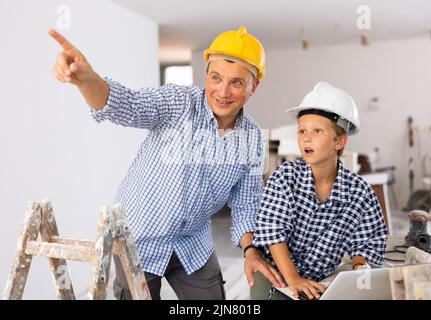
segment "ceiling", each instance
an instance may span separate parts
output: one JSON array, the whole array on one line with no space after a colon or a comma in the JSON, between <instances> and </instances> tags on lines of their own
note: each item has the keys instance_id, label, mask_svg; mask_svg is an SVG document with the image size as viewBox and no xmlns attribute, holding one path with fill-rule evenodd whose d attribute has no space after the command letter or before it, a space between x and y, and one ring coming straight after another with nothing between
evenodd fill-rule
<instances>
[{"instance_id":1,"label":"ceiling","mask_svg":"<svg viewBox=\"0 0 431 320\"><path fill-rule=\"evenodd\" d=\"M422 36L430 38L431 22L431 1L427 0L263 0L221 0L205 2L201 0L152 0L111 0L158 23L160 27L161 62L185 62L191 60L191 51L208 47L212 39L222 31L236 29L241 25L245 25L250 33L259 38L265 48L281 48L301 46L301 39L307 39L310 47L315 46L358 41L362 33L368 35L369 42ZM371 9L371 30L361 30L357 29L357 21L361 14L357 12L358 7L365 4Z\"/></svg>"}]
</instances>

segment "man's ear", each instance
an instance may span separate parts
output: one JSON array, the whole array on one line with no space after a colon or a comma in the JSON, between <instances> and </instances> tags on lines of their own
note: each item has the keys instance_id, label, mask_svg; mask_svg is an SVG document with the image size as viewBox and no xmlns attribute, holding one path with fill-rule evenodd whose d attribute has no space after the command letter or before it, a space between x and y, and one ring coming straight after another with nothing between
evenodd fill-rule
<instances>
[{"instance_id":1,"label":"man's ear","mask_svg":"<svg viewBox=\"0 0 431 320\"><path fill-rule=\"evenodd\" d=\"M336 149L337 151L343 149L347 143L348 139L348 135L345 133L344 133L337 137L336 138Z\"/></svg>"},{"instance_id":2,"label":"man's ear","mask_svg":"<svg viewBox=\"0 0 431 320\"><path fill-rule=\"evenodd\" d=\"M253 86L251 91L250 96L254 95L255 92L257 88L260 83L260 80L256 79L253 82L252 86Z\"/></svg>"}]
</instances>

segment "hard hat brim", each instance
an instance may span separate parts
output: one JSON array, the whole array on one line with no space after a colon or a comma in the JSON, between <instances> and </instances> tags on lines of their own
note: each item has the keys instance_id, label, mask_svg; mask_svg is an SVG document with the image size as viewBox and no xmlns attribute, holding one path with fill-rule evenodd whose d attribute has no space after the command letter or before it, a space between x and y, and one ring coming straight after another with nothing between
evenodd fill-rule
<instances>
[{"instance_id":1,"label":"hard hat brim","mask_svg":"<svg viewBox=\"0 0 431 320\"><path fill-rule=\"evenodd\" d=\"M300 112L304 110L316 109L316 107L296 106L298 107L293 107L289 108L286 110L287 114L287 124L296 124L297 122L297 117L299 113ZM352 124L352 128L349 130L348 135L353 135L359 132L359 128L358 128ZM321 110L326 111L333 114L333 110L328 109L319 107L318 109Z\"/></svg>"},{"instance_id":2,"label":"hard hat brim","mask_svg":"<svg viewBox=\"0 0 431 320\"><path fill-rule=\"evenodd\" d=\"M239 59L255 67L258 71L256 78L258 79L262 79L265 75L265 68L255 64L253 61L251 61L245 57L237 54L229 53L222 51L212 50L208 49L204 51L204 61L208 63L210 55L217 54L221 54Z\"/></svg>"},{"instance_id":3,"label":"hard hat brim","mask_svg":"<svg viewBox=\"0 0 431 320\"><path fill-rule=\"evenodd\" d=\"M302 106L298 106L296 107L292 107L287 109L286 111L288 115L288 119L289 123L296 123L297 121L297 117L298 113L304 110L316 109L316 107L308 107ZM328 110L330 109L320 108L320 107L317 109L325 111L331 113L334 111Z\"/></svg>"}]
</instances>

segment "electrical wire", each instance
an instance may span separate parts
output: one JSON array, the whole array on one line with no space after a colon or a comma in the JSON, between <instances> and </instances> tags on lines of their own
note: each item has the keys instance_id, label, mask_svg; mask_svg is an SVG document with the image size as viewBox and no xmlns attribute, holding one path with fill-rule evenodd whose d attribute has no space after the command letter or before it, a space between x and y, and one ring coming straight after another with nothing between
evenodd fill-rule
<instances>
[{"instance_id":1,"label":"electrical wire","mask_svg":"<svg viewBox=\"0 0 431 320\"><path fill-rule=\"evenodd\" d=\"M394 245L394 250L390 250L386 252L386 255L392 253L401 254L405 255L406 252L408 247L405 245L396 245L395 247ZM385 255L384 259L385 260L392 262L403 262L406 260L404 259L399 259L387 258ZM401 250L401 249L405 249L406 250Z\"/></svg>"}]
</instances>

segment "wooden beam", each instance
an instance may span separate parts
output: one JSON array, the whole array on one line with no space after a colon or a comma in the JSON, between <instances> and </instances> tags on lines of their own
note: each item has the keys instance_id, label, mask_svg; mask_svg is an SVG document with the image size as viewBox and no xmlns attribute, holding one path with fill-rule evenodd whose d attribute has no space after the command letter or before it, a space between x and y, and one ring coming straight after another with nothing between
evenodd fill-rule
<instances>
[{"instance_id":1,"label":"wooden beam","mask_svg":"<svg viewBox=\"0 0 431 320\"><path fill-rule=\"evenodd\" d=\"M112 247L114 238L112 232L115 228L115 218L113 214L113 209L110 207L102 207L100 211L99 222L97 236L93 256L96 258L93 260L92 277L91 284L89 290L89 298L96 300L102 300L106 298L107 288L109 282L110 268L112 257Z\"/></svg>"},{"instance_id":2,"label":"wooden beam","mask_svg":"<svg viewBox=\"0 0 431 320\"><path fill-rule=\"evenodd\" d=\"M93 240L80 239L72 238L67 238L59 236L52 236L50 242L53 243L63 244L75 246L82 246L92 248L96 247L95 246L95 241Z\"/></svg>"},{"instance_id":3,"label":"wooden beam","mask_svg":"<svg viewBox=\"0 0 431 320\"><path fill-rule=\"evenodd\" d=\"M76 299L73 288L70 273L65 259L59 259L51 257L48 257L48 262L54 282L54 284L58 299L67 300L74 300ZM45 242L51 242L52 237L59 235L57 226L52 206L49 200L45 200L41 202L42 216L42 221L40 229L41 238Z\"/></svg>"},{"instance_id":4,"label":"wooden beam","mask_svg":"<svg viewBox=\"0 0 431 320\"><path fill-rule=\"evenodd\" d=\"M9 300L20 300L22 297L32 259L32 256L25 252L27 244L29 240L36 240L39 234L41 222L41 209L39 203L33 202L29 202L27 206L25 220L21 230L21 233L18 239L16 252L6 286L4 293L4 299Z\"/></svg>"},{"instance_id":5,"label":"wooden beam","mask_svg":"<svg viewBox=\"0 0 431 320\"><path fill-rule=\"evenodd\" d=\"M27 255L43 256L51 258L71 260L86 262L92 262L94 259L95 252L94 248L90 248L85 246L77 246L65 244L53 243L34 241L28 241L25 252Z\"/></svg>"}]
</instances>

